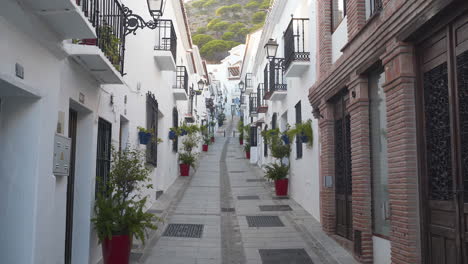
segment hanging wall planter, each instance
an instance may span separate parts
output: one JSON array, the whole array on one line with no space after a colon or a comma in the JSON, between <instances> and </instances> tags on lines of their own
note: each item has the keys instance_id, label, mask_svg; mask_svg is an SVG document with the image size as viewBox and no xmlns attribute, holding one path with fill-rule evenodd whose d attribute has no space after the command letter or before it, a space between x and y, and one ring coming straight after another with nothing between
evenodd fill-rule
<instances>
[{"instance_id":1,"label":"hanging wall planter","mask_svg":"<svg viewBox=\"0 0 468 264\"><path fill-rule=\"evenodd\" d=\"M184 136L188 134L188 133L185 129L181 129L181 136Z\"/></svg>"},{"instance_id":2,"label":"hanging wall planter","mask_svg":"<svg viewBox=\"0 0 468 264\"><path fill-rule=\"evenodd\" d=\"M286 145L289 145L290 144L290 140L289 136L285 135L282 135L281 138Z\"/></svg>"},{"instance_id":3,"label":"hanging wall planter","mask_svg":"<svg viewBox=\"0 0 468 264\"><path fill-rule=\"evenodd\" d=\"M139 139L140 144L147 145L150 141L152 137L152 134L147 132L141 131L138 133Z\"/></svg>"},{"instance_id":4,"label":"hanging wall planter","mask_svg":"<svg viewBox=\"0 0 468 264\"><path fill-rule=\"evenodd\" d=\"M302 143L307 143L309 141L309 137L304 134L301 134L300 138Z\"/></svg>"},{"instance_id":5,"label":"hanging wall planter","mask_svg":"<svg viewBox=\"0 0 468 264\"><path fill-rule=\"evenodd\" d=\"M170 132L169 130L169 139L171 140L175 140L176 138L176 132L171 130Z\"/></svg>"}]
</instances>

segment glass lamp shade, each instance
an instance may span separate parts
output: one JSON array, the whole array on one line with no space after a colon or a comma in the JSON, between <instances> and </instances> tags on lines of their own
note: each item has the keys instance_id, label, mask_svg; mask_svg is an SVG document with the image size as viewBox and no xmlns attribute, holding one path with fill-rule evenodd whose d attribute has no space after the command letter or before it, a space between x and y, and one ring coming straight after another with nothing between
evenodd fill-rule
<instances>
[{"instance_id":1,"label":"glass lamp shade","mask_svg":"<svg viewBox=\"0 0 468 264\"><path fill-rule=\"evenodd\" d=\"M198 89L201 90L204 88L205 82L201 79L200 79L197 84L198 84Z\"/></svg>"},{"instance_id":2,"label":"glass lamp shade","mask_svg":"<svg viewBox=\"0 0 468 264\"><path fill-rule=\"evenodd\" d=\"M154 17L161 17L163 14L164 4L164 0L147 0L148 7L149 11L153 18Z\"/></svg>"},{"instance_id":3,"label":"glass lamp shade","mask_svg":"<svg viewBox=\"0 0 468 264\"><path fill-rule=\"evenodd\" d=\"M279 46L277 42L273 39L272 38L266 43L265 48L268 60L269 59L275 58L277 53L278 47Z\"/></svg>"},{"instance_id":4,"label":"glass lamp shade","mask_svg":"<svg viewBox=\"0 0 468 264\"><path fill-rule=\"evenodd\" d=\"M245 86L243 81L240 81L239 84L240 91L244 91L244 86Z\"/></svg>"}]
</instances>

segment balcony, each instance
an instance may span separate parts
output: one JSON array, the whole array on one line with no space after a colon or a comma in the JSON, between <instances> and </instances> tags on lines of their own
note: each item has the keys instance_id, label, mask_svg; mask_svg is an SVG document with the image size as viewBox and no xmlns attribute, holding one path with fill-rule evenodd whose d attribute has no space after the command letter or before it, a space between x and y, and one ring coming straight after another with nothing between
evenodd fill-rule
<instances>
[{"instance_id":1,"label":"balcony","mask_svg":"<svg viewBox=\"0 0 468 264\"><path fill-rule=\"evenodd\" d=\"M94 76L96 80L102 84L123 84L122 78L124 63L125 40L124 29L125 17L122 6L117 0L80 0L86 13L89 17L92 24L94 26L97 38L73 40L72 44L65 44L64 47L68 54L73 59Z\"/></svg>"},{"instance_id":2,"label":"balcony","mask_svg":"<svg viewBox=\"0 0 468 264\"><path fill-rule=\"evenodd\" d=\"M185 66L177 66L176 69L176 83L173 87L173 94L176 100L188 100L188 74Z\"/></svg>"},{"instance_id":3,"label":"balcony","mask_svg":"<svg viewBox=\"0 0 468 264\"><path fill-rule=\"evenodd\" d=\"M249 96L249 108L250 116L255 117L258 115L257 110L257 94L255 93L251 93Z\"/></svg>"},{"instance_id":4,"label":"balcony","mask_svg":"<svg viewBox=\"0 0 468 264\"><path fill-rule=\"evenodd\" d=\"M253 78L252 73L246 73L245 80L245 93L248 95L253 92L254 88L253 87Z\"/></svg>"},{"instance_id":5,"label":"balcony","mask_svg":"<svg viewBox=\"0 0 468 264\"><path fill-rule=\"evenodd\" d=\"M54 31L58 34L61 40L80 38L96 38L95 30L88 18L90 14L88 11L93 1L87 0L25 0L21 2L32 10Z\"/></svg>"},{"instance_id":6,"label":"balcony","mask_svg":"<svg viewBox=\"0 0 468 264\"><path fill-rule=\"evenodd\" d=\"M295 77L299 77L306 71L310 64L310 53L307 48L307 41L306 32L309 32L308 23L310 19L300 18L292 18L290 23L287 29L284 34L284 39L285 69L285 78Z\"/></svg>"},{"instance_id":7,"label":"balcony","mask_svg":"<svg viewBox=\"0 0 468 264\"><path fill-rule=\"evenodd\" d=\"M265 93L264 100L270 100L274 101L281 100L285 98L287 94L287 84L285 84L284 75L284 58L275 58L266 64L264 71L264 87Z\"/></svg>"},{"instance_id":8,"label":"balcony","mask_svg":"<svg viewBox=\"0 0 468 264\"><path fill-rule=\"evenodd\" d=\"M266 113L268 110L268 106L266 101L264 98L264 84L262 83L260 83L257 88L257 113Z\"/></svg>"},{"instance_id":9,"label":"balcony","mask_svg":"<svg viewBox=\"0 0 468 264\"><path fill-rule=\"evenodd\" d=\"M176 34L172 20L163 20L159 20L157 28L155 29L157 38L156 43L154 49L154 57L156 62L158 66L161 71L176 71L177 51L177 38Z\"/></svg>"}]
</instances>

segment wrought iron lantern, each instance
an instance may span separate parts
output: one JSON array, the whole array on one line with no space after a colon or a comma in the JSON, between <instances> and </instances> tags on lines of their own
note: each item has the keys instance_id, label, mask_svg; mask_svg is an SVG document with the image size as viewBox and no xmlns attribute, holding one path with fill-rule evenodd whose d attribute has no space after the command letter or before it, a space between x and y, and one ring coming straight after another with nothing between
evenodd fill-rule
<instances>
[{"instance_id":1,"label":"wrought iron lantern","mask_svg":"<svg viewBox=\"0 0 468 264\"><path fill-rule=\"evenodd\" d=\"M200 79L197 84L198 84L198 88L199 90L203 90L204 86L205 86L205 82L201 79Z\"/></svg>"},{"instance_id":2,"label":"wrought iron lantern","mask_svg":"<svg viewBox=\"0 0 468 264\"><path fill-rule=\"evenodd\" d=\"M243 81L241 80L239 83L239 88L241 92L244 92L245 85Z\"/></svg>"},{"instance_id":3,"label":"wrought iron lantern","mask_svg":"<svg viewBox=\"0 0 468 264\"><path fill-rule=\"evenodd\" d=\"M125 35L128 35L132 33L135 35L137 29L141 28L142 29L146 27L150 29L154 29L157 27L159 19L163 14L164 10L165 2L164 0L147 0L148 8L150 15L154 19L146 22L141 16L132 13L134 12L126 6L122 5L125 18L124 29L125 27Z\"/></svg>"},{"instance_id":4,"label":"wrought iron lantern","mask_svg":"<svg viewBox=\"0 0 468 264\"><path fill-rule=\"evenodd\" d=\"M275 39L270 38L268 42L266 43L264 48L265 48L267 55L267 59L271 59L270 60L276 57L277 51L279 46Z\"/></svg>"}]
</instances>

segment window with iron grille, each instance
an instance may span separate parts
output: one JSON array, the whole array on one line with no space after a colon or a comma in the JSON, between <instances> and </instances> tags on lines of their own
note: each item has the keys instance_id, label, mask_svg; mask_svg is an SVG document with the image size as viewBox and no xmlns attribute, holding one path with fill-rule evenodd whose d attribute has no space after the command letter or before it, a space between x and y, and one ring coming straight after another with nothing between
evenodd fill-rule
<instances>
[{"instance_id":1,"label":"window with iron grille","mask_svg":"<svg viewBox=\"0 0 468 264\"><path fill-rule=\"evenodd\" d=\"M268 155L268 145L266 140L264 138L264 147L263 145L264 149L264 157L267 157ZM268 129L268 125L266 125L264 129L265 133Z\"/></svg>"},{"instance_id":2,"label":"window with iron grille","mask_svg":"<svg viewBox=\"0 0 468 264\"><path fill-rule=\"evenodd\" d=\"M97 151L96 170L96 174L95 195L104 192L103 186L106 186L108 179L110 170L111 160L111 136L112 124L103 119L99 117L98 126Z\"/></svg>"},{"instance_id":3,"label":"window with iron grille","mask_svg":"<svg viewBox=\"0 0 468 264\"><path fill-rule=\"evenodd\" d=\"M178 127L178 113L177 108L174 107L173 110L173 127L176 128ZM172 147L174 152L178 152L178 137L177 135L173 141Z\"/></svg>"},{"instance_id":4,"label":"window with iron grille","mask_svg":"<svg viewBox=\"0 0 468 264\"><path fill-rule=\"evenodd\" d=\"M272 129L276 129L277 127L277 113L273 113L272 120Z\"/></svg>"},{"instance_id":5,"label":"window with iron grille","mask_svg":"<svg viewBox=\"0 0 468 264\"><path fill-rule=\"evenodd\" d=\"M367 0L366 7L366 17L369 18L373 16L374 14L379 13L382 9L382 0Z\"/></svg>"},{"instance_id":6,"label":"window with iron grille","mask_svg":"<svg viewBox=\"0 0 468 264\"><path fill-rule=\"evenodd\" d=\"M296 137L296 158L298 159L302 158L303 154L303 149L301 137L298 134ZM301 105L301 101L300 101L296 104L295 108L296 120L296 124L301 124L302 122Z\"/></svg>"},{"instance_id":7,"label":"window with iron grille","mask_svg":"<svg viewBox=\"0 0 468 264\"><path fill-rule=\"evenodd\" d=\"M154 140L152 140L147 144L146 155L146 162L154 166L157 166L157 142L158 132L157 134L158 128L158 103L154 96L155 95L148 91L147 96L146 104L147 116L147 129L151 130L154 134Z\"/></svg>"},{"instance_id":8,"label":"window with iron grille","mask_svg":"<svg viewBox=\"0 0 468 264\"><path fill-rule=\"evenodd\" d=\"M343 20L346 15L346 4L347 0L332 0L331 3L331 12L332 32L334 32L338 27Z\"/></svg>"},{"instance_id":9,"label":"window with iron grille","mask_svg":"<svg viewBox=\"0 0 468 264\"><path fill-rule=\"evenodd\" d=\"M251 147L256 147L257 145L257 130L256 126L251 126L250 129L250 143Z\"/></svg>"}]
</instances>

